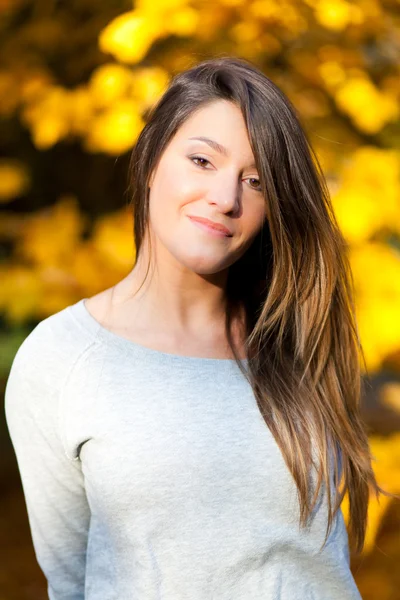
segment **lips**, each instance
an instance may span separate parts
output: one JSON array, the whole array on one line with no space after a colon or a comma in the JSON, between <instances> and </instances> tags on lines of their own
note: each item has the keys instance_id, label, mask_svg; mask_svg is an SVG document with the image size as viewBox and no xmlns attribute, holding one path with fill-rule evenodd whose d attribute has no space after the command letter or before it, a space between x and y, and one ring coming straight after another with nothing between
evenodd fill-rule
<instances>
[{"instance_id":1,"label":"lips","mask_svg":"<svg viewBox=\"0 0 400 600\"><path fill-rule=\"evenodd\" d=\"M228 236L232 236L233 235L231 231L226 227L223 225L205 218L197 216L189 216L190 219L197 221L206 225L214 229L223 233Z\"/></svg>"}]
</instances>

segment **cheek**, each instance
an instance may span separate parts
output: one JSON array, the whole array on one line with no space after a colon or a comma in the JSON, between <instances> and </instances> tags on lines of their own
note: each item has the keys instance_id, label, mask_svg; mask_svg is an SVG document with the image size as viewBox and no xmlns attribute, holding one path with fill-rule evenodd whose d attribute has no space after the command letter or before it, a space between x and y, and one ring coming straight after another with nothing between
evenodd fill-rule
<instances>
[{"instance_id":1,"label":"cheek","mask_svg":"<svg viewBox=\"0 0 400 600\"><path fill-rule=\"evenodd\" d=\"M167 222L171 225L177 225L182 217L181 213L185 213L184 206L202 197L204 190L200 189L194 178L186 173L184 169L179 172L169 169L160 172L151 189L150 196L150 214L154 223L158 222L163 223Z\"/></svg>"},{"instance_id":2,"label":"cheek","mask_svg":"<svg viewBox=\"0 0 400 600\"><path fill-rule=\"evenodd\" d=\"M193 185L177 185L173 181L170 186L167 186L163 189L153 189L150 198L150 218L151 226L156 236L163 246L167 248L174 254L178 254L182 252L194 252L194 254L201 252L201 247L197 248L196 239L199 243L201 240L200 236L196 236L196 232L187 215L196 211L191 210L191 206L195 201L196 197L193 191ZM204 240L203 242L203 253L204 251ZM196 245L196 249L192 247Z\"/></svg>"},{"instance_id":3,"label":"cheek","mask_svg":"<svg viewBox=\"0 0 400 600\"><path fill-rule=\"evenodd\" d=\"M242 215L243 219L243 229L246 233L246 237L252 237L256 235L263 225L265 221L267 215L265 201L263 200L257 200L254 202L249 202L245 208Z\"/></svg>"}]
</instances>

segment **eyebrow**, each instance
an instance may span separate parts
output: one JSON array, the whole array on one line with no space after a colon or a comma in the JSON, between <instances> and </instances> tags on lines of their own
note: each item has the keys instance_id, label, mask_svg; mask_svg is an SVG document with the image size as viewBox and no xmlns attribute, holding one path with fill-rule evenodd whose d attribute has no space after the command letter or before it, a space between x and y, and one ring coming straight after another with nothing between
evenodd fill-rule
<instances>
[{"instance_id":1,"label":"eyebrow","mask_svg":"<svg viewBox=\"0 0 400 600\"><path fill-rule=\"evenodd\" d=\"M214 140L204 136L200 136L196 137L192 137L187 139L202 141L208 144L213 149L226 157L227 157L229 156L229 152L226 147ZM248 166L250 167L248 168L256 168L255 162Z\"/></svg>"}]
</instances>

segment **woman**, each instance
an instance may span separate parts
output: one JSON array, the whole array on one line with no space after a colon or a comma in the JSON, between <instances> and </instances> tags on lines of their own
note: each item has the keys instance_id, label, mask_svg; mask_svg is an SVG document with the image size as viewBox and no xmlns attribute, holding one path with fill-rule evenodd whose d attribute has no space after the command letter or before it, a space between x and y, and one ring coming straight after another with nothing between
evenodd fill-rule
<instances>
[{"instance_id":1,"label":"woman","mask_svg":"<svg viewBox=\"0 0 400 600\"><path fill-rule=\"evenodd\" d=\"M360 551L364 540L369 486L380 492L373 473L367 436L359 413L360 387L359 349L345 245L334 219L322 174L291 104L274 83L246 60L224 57L206 61L176 76L150 115L131 156L130 173L137 259L132 272L115 286L74 304L40 322L17 351L6 388L6 417L21 474L37 559L48 581L49 600L349 600L361 598L349 567L348 537L339 503L348 490L351 513L349 529Z\"/></svg>"}]
</instances>

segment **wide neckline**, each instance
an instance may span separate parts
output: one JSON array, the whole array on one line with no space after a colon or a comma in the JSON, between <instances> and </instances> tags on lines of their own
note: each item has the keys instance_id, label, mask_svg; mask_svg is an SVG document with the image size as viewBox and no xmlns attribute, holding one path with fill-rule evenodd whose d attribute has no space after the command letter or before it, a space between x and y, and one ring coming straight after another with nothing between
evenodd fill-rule
<instances>
[{"instance_id":1,"label":"wide neckline","mask_svg":"<svg viewBox=\"0 0 400 600\"><path fill-rule=\"evenodd\" d=\"M104 326L91 314L86 306L85 302L89 298L83 298L67 308L80 323L80 324L92 333L98 341L100 339L110 344L119 347L126 351L132 352L160 362L168 363L184 363L188 365L217 366L237 366L235 359L192 356L169 353L146 346L113 332ZM247 358L239 360L243 365L247 365L248 360Z\"/></svg>"}]
</instances>

